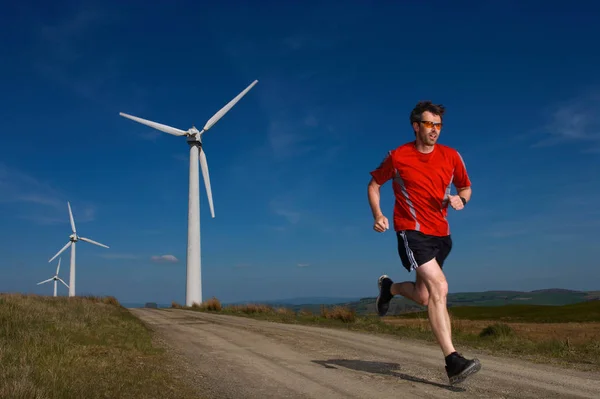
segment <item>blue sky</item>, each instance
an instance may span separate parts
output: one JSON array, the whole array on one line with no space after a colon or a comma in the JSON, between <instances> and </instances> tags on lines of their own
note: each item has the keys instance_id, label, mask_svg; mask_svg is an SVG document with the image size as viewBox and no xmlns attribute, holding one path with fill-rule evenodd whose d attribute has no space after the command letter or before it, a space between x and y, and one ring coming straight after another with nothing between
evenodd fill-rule
<instances>
[{"instance_id":1,"label":"blue sky","mask_svg":"<svg viewBox=\"0 0 600 399\"><path fill-rule=\"evenodd\" d=\"M396 280L413 279L401 266L393 232L374 233L366 191L369 175L389 150L414 138L407 118L416 101L428 99L448 107L440 142L460 150L473 183L473 198L465 210L449 214L455 246L445 267L451 292L499 289L529 290L553 287L586 290L600 289L599 203L600 139L600 54L595 49L600 32L597 3L572 7L571 3L510 1L448 2L299 2L282 5L277 2L152 2L87 2L23 3L6 5L0 18L2 134L0 140L0 291L52 294L52 286L35 284L53 275L57 264L47 261L69 240L67 200L71 202L79 234L111 246L109 250L81 242L77 252L77 294L113 295L123 302L184 302L187 229L188 149L185 139L164 134L118 116L124 112L181 128L202 127L208 118L255 79L260 81L203 139L210 170L216 218L211 219L203 183L201 187L203 294L223 301L260 300L302 296L376 296L376 277L385 272ZM383 187L382 208L390 218L394 198L390 184ZM61 277L67 282L69 255L62 256Z\"/></svg>"}]
</instances>

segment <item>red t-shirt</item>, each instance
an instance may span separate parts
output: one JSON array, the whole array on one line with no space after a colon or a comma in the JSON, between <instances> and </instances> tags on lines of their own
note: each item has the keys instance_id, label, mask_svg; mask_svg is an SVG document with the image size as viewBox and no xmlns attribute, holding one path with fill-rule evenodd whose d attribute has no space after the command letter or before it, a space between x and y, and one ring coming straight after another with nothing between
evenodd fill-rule
<instances>
[{"instance_id":1,"label":"red t-shirt","mask_svg":"<svg viewBox=\"0 0 600 399\"><path fill-rule=\"evenodd\" d=\"M450 192L452 183L457 189L472 186L463 160L457 151L445 145L435 144L433 152L426 154L417 151L414 141L402 145L389 152L381 164L370 173L376 182L381 185L393 178L393 190L395 195L394 218L393 217L395 231L406 230L416 230L428 235L445 236L450 234L449 224L446 218L448 203L447 196Z\"/></svg>"}]
</instances>

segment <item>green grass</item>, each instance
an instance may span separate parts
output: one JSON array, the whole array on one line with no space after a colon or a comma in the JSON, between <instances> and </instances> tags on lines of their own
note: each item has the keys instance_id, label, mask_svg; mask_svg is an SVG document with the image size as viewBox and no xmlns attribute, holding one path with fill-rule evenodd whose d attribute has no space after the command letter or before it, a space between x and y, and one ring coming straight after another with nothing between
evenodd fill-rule
<instances>
[{"instance_id":1,"label":"green grass","mask_svg":"<svg viewBox=\"0 0 600 399\"><path fill-rule=\"evenodd\" d=\"M450 308L449 311L454 317L467 320L496 320L508 322L558 323L575 322L600 322L600 301L585 302L560 306L528 305L507 305L499 307L463 306ZM417 312L394 316L398 318L427 318L427 312Z\"/></svg>"},{"instance_id":2,"label":"green grass","mask_svg":"<svg viewBox=\"0 0 600 399\"><path fill-rule=\"evenodd\" d=\"M139 398L188 398L197 397L185 380L175 374L173 365L162 349L154 345L152 334L143 324L113 298L52 297L0 294L0 398Z\"/></svg>"}]
</instances>

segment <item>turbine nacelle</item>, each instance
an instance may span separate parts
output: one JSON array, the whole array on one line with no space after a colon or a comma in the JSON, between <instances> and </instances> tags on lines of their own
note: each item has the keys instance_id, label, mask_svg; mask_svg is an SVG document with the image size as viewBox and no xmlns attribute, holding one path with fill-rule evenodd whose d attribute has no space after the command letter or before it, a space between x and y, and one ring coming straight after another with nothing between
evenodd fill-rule
<instances>
[{"instance_id":1,"label":"turbine nacelle","mask_svg":"<svg viewBox=\"0 0 600 399\"><path fill-rule=\"evenodd\" d=\"M188 143L191 144L199 143L200 145L202 144L201 137L205 130L199 131L194 125L192 128L188 129L187 140Z\"/></svg>"},{"instance_id":2,"label":"turbine nacelle","mask_svg":"<svg viewBox=\"0 0 600 399\"><path fill-rule=\"evenodd\" d=\"M202 133L194 126L191 126L193 127L189 129L188 132L189 135L198 135Z\"/></svg>"}]
</instances>

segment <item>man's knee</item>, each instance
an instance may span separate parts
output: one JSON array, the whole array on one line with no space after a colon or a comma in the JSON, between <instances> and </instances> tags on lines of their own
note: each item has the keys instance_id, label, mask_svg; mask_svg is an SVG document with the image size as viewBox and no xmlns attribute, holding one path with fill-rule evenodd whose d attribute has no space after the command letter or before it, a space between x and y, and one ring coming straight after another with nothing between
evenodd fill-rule
<instances>
[{"instance_id":1,"label":"man's knee","mask_svg":"<svg viewBox=\"0 0 600 399\"><path fill-rule=\"evenodd\" d=\"M423 296L419 298L428 303L432 301L445 301L448 293L448 284L444 274L434 258L432 260L420 266L417 270L418 276L426 287L427 297Z\"/></svg>"},{"instance_id":2,"label":"man's knee","mask_svg":"<svg viewBox=\"0 0 600 399\"><path fill-rule=\"evenodd\" d=\"M442 280L437 280L432 282L430 292L430 300L437 301L445 301L447 297L448 291L448 285L446 279Z\"/></svg>"}]
</instances>

